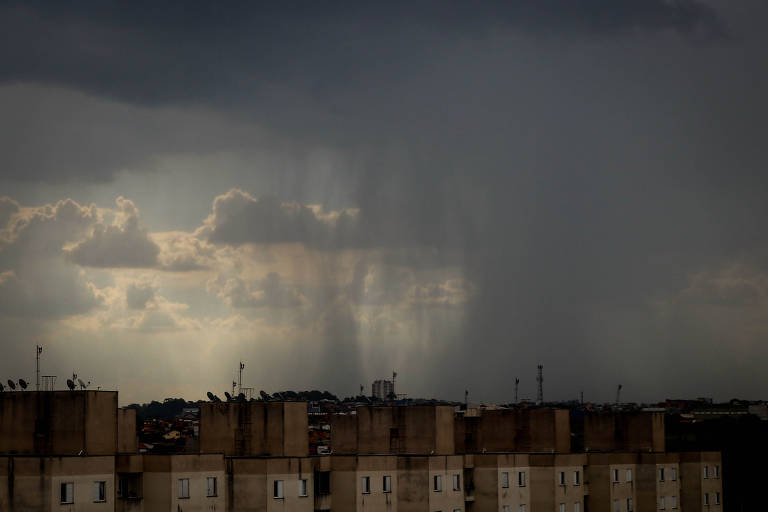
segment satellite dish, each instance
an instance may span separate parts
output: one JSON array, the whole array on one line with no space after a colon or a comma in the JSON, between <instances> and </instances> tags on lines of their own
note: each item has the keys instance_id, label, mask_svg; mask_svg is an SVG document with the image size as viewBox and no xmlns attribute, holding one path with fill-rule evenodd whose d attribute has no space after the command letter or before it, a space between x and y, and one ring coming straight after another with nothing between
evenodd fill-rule
<instances>
[{"instance_id":1,"label":"satellite dish","mask_svg":"<svg viewBox=\"0 0 768 512\"><path fill-rule=\"evenodd\" d=\"M215 397L214 396L211 392L207 392L207 397L211 402L215 401Z\"/></svg>"},{"instance_id":2,"label":"satellite dish","mask_svg":"<svg viewBox=\"0 0 768 512\"><path fill-rule=\"evenodd\" d=\"M74 390L76 386L75 386L74 382L70 379L67 379L67 385L70 390Z\"/></svg>"},{"instance_id":3,"label":"satellite dish","mask_svg":"<svg viewBox=\"0 0 768 512\"><path fill-rule=\"evenodd\" d=\"M20 387L24 390L27 388L27 382L23 379L19 379L18 383Z\"/></svg>"},{"instance_id":4,"label":"satellite dish","mask_svg":"<svg viewBox=\"0 0 768 512\"><path fill-rule=\"evenodd\" d=\"M270 399L270 395L269 395L265 392L262 389L259 393L261 398L265 401L271 400Z\"/></svg>"},{"instance_id":5,"label":"satellite dish","mask_svg":"<svg viewBox=\"0 0 768 512\"><path fill-rule=\"evenodd\" d=\"M218 396L214 395L214 401L218 403L222 402L221 401L221 400Z\"/></svg>"},{"instance_id":6,"label":"satellite dish","mask_svg":"<svg viewBox=\"0 0 768 512\"><path fill-rule=\"evenodd\" d=\"M8 385L11 390L15 390L16 386L16 385L12 380L8 379L7 381Z\"/></svg>"},{"instance_id":7,"label":"satellite dish","mask_svg":"<svg viewBox=\"0 0 768 512\"><path fill-rule=\"evenodd\" d=\"M237 399L239 401L245 401L246 397L244 393L243 394L242 392L238 394Z\"/></svg>"},{"instance_id":8,"label":"satellite dish","mask_svg":"<svg viewBox=\"0 0 768 512\"><path fill-rule=\"evenodd\" d=\"M79 378L78 377L77 382L81 389L85 389L87 386L83 380Z\"/></svg>"},{"instance_id":9,"label":"satellite dish","mask_svg":"<svg viewBox=\"0 0 768 512\"><path fill-rule=\"evenodd\" d=\"M4 387L2 383L0 383L0 392L3 392L4 391Z\"/></svg>"},{"instance_id":10,"label":"satellite dish","mask_svg":"<svg viewBox=\"0 0 768 512\"><path fill-rule=\"evenodd\" d=\"M227 400L227 401L231 401L232 399L232 395L231 397L230 393L225 391L225 393L224 393Z\"/></svg>"}]
</instances>

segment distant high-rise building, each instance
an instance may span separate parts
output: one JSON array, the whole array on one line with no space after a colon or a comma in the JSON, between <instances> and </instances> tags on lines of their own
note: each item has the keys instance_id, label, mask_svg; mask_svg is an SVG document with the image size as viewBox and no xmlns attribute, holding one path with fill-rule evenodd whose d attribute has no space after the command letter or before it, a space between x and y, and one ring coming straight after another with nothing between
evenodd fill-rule
<instances>
[{"instance_id":1,"label":"distant high-rise building","mask_svg":"<svg viewBox=\"0 0 768 512\"><path fill-rule=\"evenodd\" d=\"M372 397L382 400L390 399L390 396L394 394L394 385L393 381L389 380L375 380L372 385Z\"/></svg>"}]
</instances>

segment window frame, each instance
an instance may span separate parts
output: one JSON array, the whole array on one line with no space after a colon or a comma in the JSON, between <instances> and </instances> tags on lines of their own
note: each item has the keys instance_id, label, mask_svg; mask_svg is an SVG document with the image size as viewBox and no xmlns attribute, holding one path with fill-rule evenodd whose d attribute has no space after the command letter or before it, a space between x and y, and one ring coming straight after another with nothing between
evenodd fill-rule
<instances>
[{"instance_id":1,"label":"window frame","mask_svg":"<svg viewBox=\"0 0 768 512\"><path fill-rule=\"evenodd\" d=\"M709 479L709 467L708 465L704 465L703 468L703 478L705 479Z\"/></svg>"},{"instance_id":2,"label":"window frame","mask_svg":"<svg viewBox=\"0 0 768 512\"><path fill-rule=\"evenodd\" d=\"M442 487L442 475L433 475L433 492L442 492L443 488Z\"/></svg>"},{"instance_id":3,"label":"window frame","mask_svg":"<svg viewBox=\"0 0 768 512\"><path fill-rule=\"evenodd\" d=\"M526 487L526 472L524 471L519 471L518 474L518 487Z\"/></svg>"},{"instance_id":4,"label":"window frame","mask_svg":"<svg viewBox=\"0 0 768 512\"><path fill-rule=\"evenodd\" d=\"M207 476L206 479L206 497L218 497L218 486L217 477L213 476ZM211 495L211 484L210 486L211 480L213 483L213 492Z\"/></svg>"},{"instance_id":5,"label":"window frame","mask_svg":"<svg viewBox=\"0 0 768 512\"><path fill-rule=\"evenodd\" d=\"M273 499L285 499L284 484L284 480L276 479L273 482Z\"/></svg>"},{"instance_id":6,"label":"window frame","mask_svg":"<svg viewBox=\"0 0 768 512\"><path fill-rule=\"evenodd\" d=\"M572 485L577 486L581 485L580 473L582 473L578 470L577 470L573 472L574 484Z\"/></svg>"},{"instance_id":7,"label":"window frame","mask_svg":"<svg viewBox=\"0 0 768 512\"><path fill-rule=\"evenodd\" d=\"M460 491L461 489L461 478L460 474L456 473L452 475L452 490L455 491Z\"/></svg>"},{"instance_id":8,"label":"window frame","mask_svg":"<svg viewBox=\"0 0 768 512\"><path fill-rule=\"evenodd\" d=\"M629 483L633 482L633 472L632 468L627 468L625 471L625 480L628 484Z\"/></svg>"},{"instance_id":9,"label":"window frame","mask_svg":"<svg viewBox=\"0 0 768 512\"><path fill-rule=\"evenodd\" d=\"M370 476L362 476L361 479L361 494L371 494Z\"/></svg>"},{"instance_id":10,"label":"window frame","mask_svg":"<svg viewBox=\"0 0 768 512\"><path fill-rule=\"evenodd\" d=\"M659 470L659 482L665 482L665 469L664 467L660 467Z\"/></svg>"},{"instance_id":11,"label":"window frame","mask_svg":"<svg viewBox=\"0 0 768 512\"><path fill-rule=\"evenodd\" d=\"M190 493L189 478L178 478L177 499L190 499Z\"/></svg>"},{"instance_id":12,"label":"window frame","mask_svg":"<svg viewBox=\"0 0 768 512\"><path fill-rule=\"evenodd\" d=\"M666 509L666 505L665 496L659 496L659 510L664 510Z\"/></svg>"},{"instance_id":13,"label":"window frame","mask_svg":"<svg viewBox=\"0 0 768 512\"><path fill-rule=\"evenodd\" d=\"M392 479L391 475L383 475L382 481L382 485L383 493L391 493L392 491Z\"/></svg>"},{"instance_id":14,"label":"window frame","mask_svg":"<svg viewBox=\"0 0 768 512\"><path fill-rule=\"evenodd\" d=\"M509 472L501 472L501 487L504 488L509 488Z\"/></svg>"},{"instance_id":15,"label":"window frame","mask_svg":"<svg viewBox=\"0 0 768 512\"><path fill-rule=\"evenodd\" d=\"M93 503L106 503L107 501L106 485L106 481L94 481L94 498Z\"/></svg>"},{"instance_id":16,"label":"window frame","mask_svg":"<svg viewBox=\"0 0 768 512\"><path fill-rule=\"evenodd\" d=\"M704 493L704 505L706 506L710 506L710 504L709 493Z\"/></svg>"},{"instance_id":17,"label":"window frame","mask_svg":"<svg viewBox=\"0 0 768 512\"><path fill-rule=\"evenodd\" d=\"M298 481L298 497L308 497L308 479L304 478L299 478Z\"/></svg>"},{"instance_id":18,"label":"window frame","mask_svg":"<svg viewBox=\"0 0 768 512\"><path fill-rule=\"evenodd\" d=\"M715 505L720 505L720 492L715 492Z\"/></svg>"},{"instance_id":19,"label":"window frame","mask_svg":"<svg viewBox=\"0 0 768 512\"><path fill-rule=\"evenodd\" d=\"M634 508L633 498L632 497L628 497L627 499L626 497L626 511L629 512L633 512Z\"/></svg>"},{"instance_id":20,"label":"window frame","mask_svg":"<svg viewBox=\"0 0 768 512\"><path fill-rule=\"evenodd\" d=\"M74 504L74 482L60 482L60 504Z\"/></svg>"},{"instance_id":21,"label":"window frame","mask_svg":"<svg viewBox=\"0 0 768 512\"><path fill-rule=\"evenodd\" d=\"M677 469L676 467L672 467L671 469L670 467L671 477L671 481L676 481L677 479Z\"/></svg>"},{"instance_id":22,"label":"window frame","mask_svg":"<svg viewBox=\"0 0 768 512\"><path fill-rule=\"evenodd\" d=\"M619 483L619 474L620 470L618 468L614 468L612 472L612 483Z\"/></svg>"},{"instance_id":23,"label":"window frame","mask_svg":"<svg viewBox=\"0 0 768 512\"><path fill-rule=\"evenodd\" d=\"M565 471L560 471L559 474L559 485L563 486L567 485L565 473Z\"/></svg>"}]
</instances>

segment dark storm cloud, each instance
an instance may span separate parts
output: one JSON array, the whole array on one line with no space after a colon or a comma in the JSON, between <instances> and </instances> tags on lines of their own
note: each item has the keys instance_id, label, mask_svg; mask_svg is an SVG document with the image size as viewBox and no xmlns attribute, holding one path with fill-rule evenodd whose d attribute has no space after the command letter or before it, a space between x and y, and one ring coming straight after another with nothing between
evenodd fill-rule
<instances>
[{"instance_id":1,"label":"dark storm cloud","mask_svg":"<svg viewBox=\"0 0 768 512\"><path fill-rule=\"evenodd\" d=\"M249 101L268 102L279 96L274 87L297 87L323 97L330 89L346 88L360 81L381 80L392 71L417 70L444 38L485 36L489 31L514 29L546 33L572 33L601 36L636 31L668 30L711 38L724 35L723 23L712 9L697 0L542 0L535 2L519 0L476 3L452 2L294 2L271 4L244 2L81 2L76 4L52 2L7 2L3 5L0 26L3 50L0 54L0 81L30 81L63 85L136 103L221 103Z\"/></svg>"}]
</instances>

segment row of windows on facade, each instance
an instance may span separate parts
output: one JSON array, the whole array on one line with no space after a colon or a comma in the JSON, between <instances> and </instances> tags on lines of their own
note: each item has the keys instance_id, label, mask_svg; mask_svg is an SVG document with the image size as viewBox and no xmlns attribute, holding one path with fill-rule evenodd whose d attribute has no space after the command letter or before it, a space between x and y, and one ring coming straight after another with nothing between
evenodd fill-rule
<instances>
[{"instance_id":1,"label":"row of windows on facade","mask_svg":"<svg viewBox=\"0 0 768 512\"><path fill-rule=\"evenodd\" d=\"M501 484L502 488L509 488L509 472L501 472ZM526 487L526 473L523 471L518 472L518 487ZM564 482L564 473L561 473L561 478ZM576 475L575 478L578 479L578 475ZM574 473L578 473L578 471Z\"/></svg>"},{"instance_id":2,"label":"row of windows on facade","mask_svg":"<svg viewBox=\"0 0 768 512\"><path fill-rule=\"evenodd\" d=\"M60 484L60 504L73 504L75 499L74 490L74 482L64 482ZM106 503L106 481L95 481L93 484L93 494L92 499L94 503Z\"/></svg>"},{"instance_id":3,"label":"row of windows on facade","mask_svg":"<svg viewBox=\"0 0 768 512\"><path fill-rule=\"evenodd\" d=\"M659 468L659 481L663 482L667 480L667 478L672 481L677 481L677 468L672 467L667 472L667 468ZM613 469L613 476L612 481L616 483L620 482L620 469ZM632 469L625 469L625 482L632 482ZM720 478L719 466L715 465L713 468L713 478ZM703 477L706 479L710 478L709 466L704 465ZM562 479L562 472L561 477Z\"/></svg>"},{"instance_id":4,"label":"row of windows on facade","mask_svg":"<svg viewBox=\"0 0 768 512\"><path fill-rule=\"evenodd\" d=\"M573 512L581 512L581 502L574 502L572 507ZM559 512L567 512L567 503L559 503ZM519 512L527 512L527 504L519 504ZM502 505L502 512L511 512L511 507L508 505Z\"/></svg>"}]
</instances>

